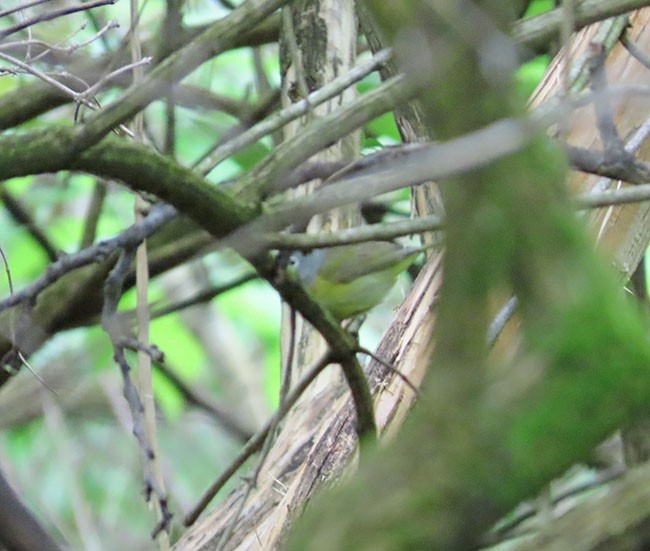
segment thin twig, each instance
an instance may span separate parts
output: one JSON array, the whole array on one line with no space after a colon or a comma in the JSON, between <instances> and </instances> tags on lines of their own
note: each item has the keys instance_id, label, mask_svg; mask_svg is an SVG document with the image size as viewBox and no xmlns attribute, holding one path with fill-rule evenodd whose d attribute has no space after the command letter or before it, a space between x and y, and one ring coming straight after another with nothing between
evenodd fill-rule
<instances>
[{"instance_id":1,"label":"thin twig","mask_svg":"<svg viewBox=\"0 0 650 551\"><path fill-rule=\"evenodd\" d=\"M153 59L150 55L139 60L121 67L103 76L93 85L83 92L77 94L81 99L94 96L103 86L113 79L122 74L151 63ZM80 101L80 99L73 98L77 101Z\"/></svg>"},{"instance_id":2,"label":"thin twig","mask_svg":"<svg viewBox=\"0 0 650 551\"><path fill-rule=\"evenodd\" d=\"M159 452L154 393L152 379L152 357L162 361L162 355L157 348L152 348L150 344L150 319L148 305L149 275L147 239L137 245L135 262L136 282L137 343L142 348L138 348L137 361L138 370L137 374L138 388L142 400L143 428L146 439L152 451L152 456L148 464L143 464L143 470L150 469L150 474L158 491L159 498L154 504L154 512L158 525L151 536L156 538L160 551L169 551L169 529L165 483L159 458ZM140 86L144 76L139 24L141 16L138 0L130 0L130 37L131 57L134 87ZM144 135L144 113L140 110L135 116L132 123L133 139L142 144ZM141 222L151 205L139 194L134 195L134 213L136 222ZM87 91L91 93L92 88Z\"/></svg>"},{"instance_id":3,"label":"thin twig","mask_svg":"<svg viewBox=\"0 0 650 551\"><path fill-rule=\"evenodd\" d=\"M33 0L30 2L26 2L17 6L3 10L0 10L0 17L4 17L23 10L51 1L52 0Z\"/></svg>"},{"instance_id":4,"label":"thin twig","mask_svg":"<svg viewBox=\"0 0 650 551\"><path fill-rule=\"evenodd\" d=\"M20 350L17 350L17 356L20 361L25 368L29 371L40 384L54 395L59 398L62 396L42 378L32 367L26 359Z\"/></svg>"},{"instance_id":5,"label":"thin twig","mask_svg":"<svg viewBox=\"0 0 650 551\"><path fill-rule=\"evenodd\" d=\"M283 362L281 376L281 381L279 397L279 402L281 405L285 401L291 387L291 375L294 368L294 357L296 342L296 312L293 308L289 308L289 340L286 357Z\"/></svg>"},{"instance_id":6,"label":"thin twig","mask_svg":"<svg viewBox=\"0 0 650 551\"><path fill-rule=\"evenodd\" d=\"M223 551L226 545L229 541L239 519L243 511L249 496L256 485L259 475L272 447L280 420L278 419L270 429L268 434L265 439L257 461L257 465L252 475L246 481L246 488L243 493L239 498L240 504L221 535L216 546L216 551Z\"/></svg>"},{"instance_id":7,"label":"thin twig","mask_svg":"<svg viewBox=\"0 0 650 551\"><path fill-rule=\"evenodd\" d=\"M621 42L632 56L643 65L648 69L650 69L650 56L635 43L630 37L630 33L626 30L623 34L620 39Z\"/></svg>"},{"instance_id":8,"label":"thin twig","mask_svg":"<svg viewBox=\"0 0 650 551\"><path fill-rule=\"evenodd\" d=\"M14 291L9 262L5 254L4 250L0 245L0 256L2 260L7 278L8 286L10 295L13 295Z\"/></svg>"},{"instance_id":9,"label":"thin twig","mask_svg":"<svg viewBox=\"0 0 650 551\"><path fill-rule=\"evenodd\" d=\"M71 40L79 33L85 30L86 22L83 22L79 27L53 45L53 49ZM29 56L29 63L33 65L36 62L43 57L48 54L51 50L50 48L46 48L43 52L34 57ZM28 41L31 45L34 41L30 36ZM28 51L30 50L30 46L28 46Z\"/></svg>"},{"instance_id":10,"label":"thin twig","mask_svg":"<svg viewBox=\"0 0 650 551\"><path fill-rule=\"evenodd\" d=\"M166 362L159 361L155 361L155 366L159 373L163 375L179 392L183 397L187 403L202 410L212 417L221 426L237 439L243 442L247 441L254 435L246 428L226 410L221 406L213 401L202 392L200 388L195 388L185 382L168 366Z\"/></svg>"},{"instance_id":11,"label":"thin twig","mask_svg":"<svg viewBox=\"0 0 650 551\"><path fill-rule=\"evenodd\" d=\"M358 352L367 355L372 359L378 363L390 372L394 374L398 377L414 392L416 396L420 396L420 391L417 387L407 376L394 366L388 362L384 360L374 353L368 349L363 347L359 347Z\"/></svg>"},{"instance_id":12,"label":"thin twig","mask_svg":"<svg viewBox=\"0 0 650 551\"><path fill-rule=\"evenodd\" d=\"M516 311L518 306L518 300L516 296L512 296L499 311L489 326L486 337L488 348L492 348L502 333L505 327Z\"/></svg>"},{"instance_id":13,"label":"thin twig","mask_svg":"<svg viewBox=\"0 0 650 551\"><path fill-rule=\"evenodd\" d=\"M196 305L205 303L210 301L217 296L227 292L256 279L259 277L256 273L250 273L244 275L229 283L212 287L198 293L191 297L152 311L151 318L155 319Z\"/></svg>"},{"instance_id":14,"label":"thin twig","mask_svg":"<svg viewBox=\"0 0 650 551\"><path fill-rule=\"evenodd\" d=\"M75 91L39 70L15 58L4 53L0 52L0 59L4 60L47 83L77 102L82 103L93 110L95 106Z\"/></svg>"},{"instance_id":15,"label":"thin twig","mask_svg":"<svg viewBox=\"0 0 650 551\"><path fill-rule=\"evenodd\" d=\"M12 312L9 320L10 330L10 338L14 348L14 358L19 361L21 365L25 367L41 384L53 394L60 398L60 396L30 365L20 350L16 347L16 333L14 317ZM0 256L2 260L7 278L10 296L13 295L13 285L9 262L1 246L0 249Z\"/></svg>"},{"instance_id":16,"label":"thin twig","mask_svg":"<svg viewBox=\"0 0 650 551\"><path fill-rule=\"evenodd\" d=\"M116 251L122 249L135 246L156 231L164 224L176 215L175 209L168 205L161 205L154 208L142 222L132 225L116 237L100 242L93 246L74 254L61 256L57 261L49 265L44 274L38 279L21 291L13 294L0 302L0 312L23 302L33 302L38 294L69 272L86 265L103 260Z\"/></svg>"},{"instance_id":17,"label":"thin twig","mask_svg":"<svg viewBox=\"0 0 650 551\"><path fill-rule=\"evenodd\" d=\"M91 9L102 6L115 4L117 0L97 0L90 2L69 6L55 10L44 12L29 19L24 20L0 31L0 40L1 40L14 33L42 22L48 21L74 13Z\"/></svg>"},{"instance_id":18,"label":"thin twig","mask_svg":"<svg viewBox=\"0 0 650 551\"><path fill-rule=\"evenodd\" d=\"M131 336L122 336L119 340L118 344L123 348L137 352L141 352L147 355L151 360L159 362L164 362L164 353L154 344L148 344L143 342L138 339Z\"/></svg>"},{"instance_id":19,"label":"thin twig","mask_svg":"<svg viewBox=\"0 0 650 551\"><path fill-rule=\"evenodd\" d=\"M59 252L42 229L37 225L35 220L19 200L14 197L4 186L0 191L0 198L12 219L20 225L24 226L25 228L40 246L48 257L50 261L56 261L59 255Z\"/></svg>"},{"instance_id":20,"label":"thin twig","mask_svg":"<svg viewBox=\"0 0 650 551\"><path fill-rule=\"evenodd\" d=\"M157 505L161 513L161 518L153 533L152 537L167 529L172 516L168 509L167 498L164 489L158 483L152 467L156 457L145 428L144 407L137 389L131 380L130 373L131 369L126 359L122 343L124 338L117 313L117 306L122 294L124 280L129 272L135 255L135 248L125 248L105 281L104 290L104 304L102 310L102 326L110 338L114 352L114 359L120 368L124 385L124 395L132 415L133 425L133 433L139 445L142 467L146 502L150 500L152 493L155 497Z\"/></svg>"},{"instance_id":21,"label":"thin twig","mask_svg":"<svg viewBox=\"0 0 650 551\"><path fill-rule=\"evenodd\" d=\"M252 437L231 463L218 478L204 493L197 504L187 513L183 521L185 526L191 526L214 497L250 456L259 450L268 434L275 425L284 418L290 409L313 381L332 361L330 355L326 353L303 377L288 395L286 400L266 423L263 428Z\"/></svg>"},{"instance_id":22,"label":"thin twig","mask_svg":"<svg viewBox=\"0 0 650 551\"><path fill-rule=\"evenodd\" d=\"M623 142L616 127L613 110L611 104L607 95L600 93L608 89L605 70L605 61L607 54L605 47L601 44L593 42L590 46L591 54L588 60L588 65L590 80L590 86L594 93L594 108L596 116L596 124L603 146L606 160L611 156L619 158L626 152Z\"/></svg>"},{"instance_id":23,"label":"thin twig","mask_svg":"<svg viewBox=\"0 0 650 551\"><path fill-rule=\"evenodd\" d=\"M37 44L45 46L45 50L33 58L32 62L37 61L52 51L58 52L69 55L80 49L85 47L97 40L102 38L108 31L119 27L119 23L111 19L103 28L96 32L93 36L82 42L66 47L59 47L55 45L51 45L39 40L30 40L31 45ZM1 46L5 48L11 45L19 45L22 43L20 42L4 44ZM84 23L79 30L83 29L86 23ZM66 41L69 40L70 36Z\"/></svg>"},{"instance_id":24,"label":"thin twig","mask_svg":"<svg viewBox=\"0 0 650 551\"><path fill-rule=\"evenodd\" d=\"M90 247L95 240L97 228L103 205L108 189L106 182L97 178L93 191L89 206L85 217L84 228L81 243L81 248Z\"/></svg>"}]
</instances>

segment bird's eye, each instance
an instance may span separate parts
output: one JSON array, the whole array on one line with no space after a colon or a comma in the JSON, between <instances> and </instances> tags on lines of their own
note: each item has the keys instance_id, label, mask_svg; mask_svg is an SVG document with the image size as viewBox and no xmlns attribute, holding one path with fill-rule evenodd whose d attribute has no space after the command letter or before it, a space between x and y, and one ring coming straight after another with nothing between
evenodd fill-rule
<instances>
[{"instance_id":1,"label":"bird's eye","mask_svg":"<svg viewBox=\"0 0 650 551\"><path fill-rule=\"evenodd\" d=\"M299 262L299 258L298 253L293 253L289 258L287 266L291 268L296 268Z\"/></svg>"}]
</instances>

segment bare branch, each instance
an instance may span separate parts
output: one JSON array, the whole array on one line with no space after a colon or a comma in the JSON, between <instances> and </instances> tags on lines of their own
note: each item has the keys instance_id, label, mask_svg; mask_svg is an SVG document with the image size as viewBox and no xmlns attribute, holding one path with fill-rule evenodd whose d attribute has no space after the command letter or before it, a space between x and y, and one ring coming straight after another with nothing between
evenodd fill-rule
<instances>
[{"instance_id":1,"label":"bare branch","mask_svg":"<svg viewBox=\"0 0 650 551\"><path fill-rule=\"evenodd\" d=\"M49 2L51 0L33 0L4 10L0 10L0 17L3 17L41 4Z\"/></svg>"},{"instance_id":2,"label":"bare branch","mask_svg":"<svg viewBox=\"0 0 650 551\"><path fill-rule=\"evenodd\" d=\"M147 237L151 235L165 223L175 216L176 211L168 205L162 205L153 209L150 213L141 223L135 224L116 237L106 240L72 255L63 255L55 262L49 265L44 275L23 290L12 295L0 302L0 312L23 302L33 302L40 292L69 272L91 263L100 261L116 251L122 249L135 246Z\"/></svg>"},{"instance_id":3,"label":"bare branch","mask_svg":"<svg viewBox=\"0 0 650 551\"><path fill-rule=\"evenodd\" d=\"M534 17L516 22L513 27L512 35L515 41L532 48L538 48L546 45L560 32L564 14L561 7ZM616 0L605 2L601 0L583 0L576 5L574 16L576 30L591 24L612 17L624 14L633 10L647 6L647 0Z\"/></svg>"},{"instance_id":4,"label":"bare branch","mask_svg":"<svg viewBox=\"0 0 650 551\"><path fill-rule=\"evenodd\" d=\"M54 19L74 13L92 9L96 7L115 4L118 0L97 0L93 1L66 7L55 10L44 12L32 18L23 21L0 31L0 41L10 35L44 21L50 21Z\"/></svg>"},{"instance_id":5,"label":"bare branch","mask_svg":"<svg viewBox=\"0 0 650 551\"><path fill-rule=\"evenodd\" d=\"M218 478L204 493L197 504L184 517L184 525L189 526L193 524L201 513L224 485L236 472L250 456L260 449L271 430L277 423L281 421L302 394L320 373L326 367L333 361L329 355L325 355L308 371L287 396L286 400L266 423L263 428L254 435L242 449L236 457Z\"/></svg>"},{"instance_id":6,"label":"bare branch","mask_svg":"<svg viewBox=\"0 0 650 551\"><path fill-rule=\"evenodd\" d=\"M366 62L361 63L353 69L328 83L308 96L274 115L265 119L237 137L227 142L201 160L196 169L203 174L208 174L222 161L245 147L254 143L263 137L279 129L283 126L306 113L312 108L334 97L378 68L389 60L391 56L391 51L387 49L379 52Z\"/></svg>"},{"instance_id":7,"label":"bare branch","mask_svg":"<svg viewBox=\"0 0 650 551\"><path fill-rule=\"evenodd\" d=\"M114 359L120 368L124 385L124 395L132 415L133 427L133 433L139 444L145 489L145 498L148 503L153 493L160 511L161 520L154 530L152 537L167 529L172 516L168 508L166 492L159 484L153 470L153 462L157 459L146 433L143 403L130 376L130 367L124 354L123 335L117 312L117 305L122 293L123 282L130 269L135 253L134 248L127 248L121 254L113 269L107 278L104 287L104 305L102 311L102 326L109 336L114 349Z\"/></svg>"}]
</instances>

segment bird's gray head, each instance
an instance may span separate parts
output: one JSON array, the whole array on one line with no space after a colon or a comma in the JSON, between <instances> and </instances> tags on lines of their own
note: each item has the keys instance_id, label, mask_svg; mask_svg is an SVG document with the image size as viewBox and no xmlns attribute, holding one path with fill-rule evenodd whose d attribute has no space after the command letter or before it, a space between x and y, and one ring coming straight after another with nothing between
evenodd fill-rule
<instances>
[{"instance_id":1,"label":"bird's gray head","mask_svg":"<svg viewBox=\"0 0 650 551\"><path fill-rule=\"evenodd\" d=\"M311 286L315 279L326 257L326 249L316 249L308 253L296 252L291 255L290 260L290 265L295 266L297 269L298 274L305 287Z\"/></svg>"}]
</instances>

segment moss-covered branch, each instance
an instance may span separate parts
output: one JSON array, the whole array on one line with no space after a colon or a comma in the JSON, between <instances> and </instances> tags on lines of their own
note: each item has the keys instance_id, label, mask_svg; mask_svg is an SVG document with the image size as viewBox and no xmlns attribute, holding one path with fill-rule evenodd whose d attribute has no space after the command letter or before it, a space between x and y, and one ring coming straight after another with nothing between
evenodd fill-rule
<instances>
[{"instance_id":1,"label":"moss-covered branch","mask_svg":"<svg viewBox=\"0 0 650 551\"><path fill-rule=\"evenodd\" d=\"M79 154L74 153L75 143L73 130L65 128L50 128L17 135L0 137L0 148L5 154L0 160L0 178L4 179L38 173L74 169L122 182L135 191L149 192L170 204L217 239L223 238L253 220L259 213L259 207L244 205L184 167L146 147L129 140L111 137ZM277 277L274 261L263 251L247 252L244 243L242 253L253 263L259 274L273 285L287 302L299 311L323 336L330 346L333 356L341 361L357 407L360 431L364 433L375 431L369 392L355 354L355 344L349 335L308 296L301 284L289 278ZM100 289L105 272L91 272L87 290ZM66 313L79 307L88 308L88 303L83 292L76 288L74 295L80 299L80 307L73 303L64 305ZM57 315L50 315L48 329L54 324L58 326L65 322ZM234 240L230 244L241 248L242 244Z\"/></svg>"}]
</instances>

